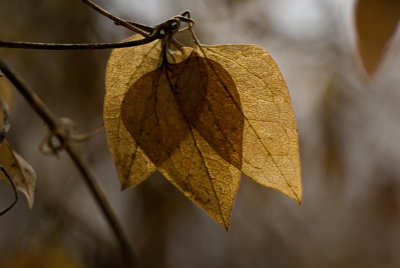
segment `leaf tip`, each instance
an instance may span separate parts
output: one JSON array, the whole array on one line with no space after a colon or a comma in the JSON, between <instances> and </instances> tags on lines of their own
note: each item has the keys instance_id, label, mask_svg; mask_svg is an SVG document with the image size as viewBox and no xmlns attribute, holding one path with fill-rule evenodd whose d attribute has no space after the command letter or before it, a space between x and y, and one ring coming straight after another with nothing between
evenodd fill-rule
<instances>
[{"instance_id":1,"label":"leaf tip","mask_svg":"<svg viewBox=\"0 0 400 268\"><path fill-rule=\"evenodd\" d=\"M290 188L291 192L292 193L286 194L293 199L300 205L302 202L302 189L300 188L296 188L292 187Z\"/></svg>"}]
</instances>

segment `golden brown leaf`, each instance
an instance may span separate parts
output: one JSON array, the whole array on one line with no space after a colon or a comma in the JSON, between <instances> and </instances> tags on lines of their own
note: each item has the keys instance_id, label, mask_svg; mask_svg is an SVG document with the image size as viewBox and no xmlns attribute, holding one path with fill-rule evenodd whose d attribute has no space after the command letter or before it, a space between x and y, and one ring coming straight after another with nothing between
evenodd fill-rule
<instances>
[{"instance_id":1,"label":"golden brown leaf","mask_svg":"<svg viewBox=\"0 0 400 268\"><path fill-rule=\"evenodd\" d=\"M107 64L106 77L106 89L104 107L104 122L107 134L108 145L114 158L121 183L123 189L137 185L149 176L155 170L154 166L142 150L138 147L122 122L121 115L121 107L124 96L126 92L132 83L150 71L156 69L160 63L160 56L161 46L157 43L153 42L151 43L126 49L114 49ZM127 40L133 40L141 38L138 34Z\"/></svg>"},{"instance_id":2,"label":"golden brown leaf","mask_svg":"<svg viewBox=\"0 0 400 268\"><path fill-rule=\"evenodd\" d=\"M183 114L180 109L190 110L184 104L182 108L174 96L171 87L171 83L176 85L177 95L184 95L189 93L181 85L186 79L188 68L183 68L180 64L191 50L187 53L176 54L171 60L176 63L168 66L172 68L167 78L167 73L157 69L161 66L161 40L148 44L147 48L139 47L130 48L131 52L115 50L108 64L107 73L105 112L105 120L109 143L115 159L122 183L126 186L134 186L145 178L155 168L148 159L149 157L166 178L170 181L188 197L204 209L215 219L228 228L230 213L239 182L240 171L222 159L192 125L187 123L190 117L194 124L201 122L195 112ZM129 69L129 78L122 77L120 68L127 68L122 61L136 62L137 66ZM140 157L146 161L146 165L151 167L147 174L139 171L144 167L135 158ZM126 56L127 52L137 56L141 55L141 59L133 60ZM123 175L127 166L131 168L130 179ZM116 95L120 97L118 101L118 110L114 107L116 103ZM120 147L125 153L125 160L121 155ZM155 113L154 103L159 104ZM180 71L184 71L179 75L173 74ZM119 85L114 87L117 80ZM201 79L198 72L197 79ZM128 150L134 146L135 150ZM158 97L156 103L154 97ZM136 143L141 144L139 148ZM114 110L114 114L109 113Z\"/></svg>"},{"instance_id":3,"label":"golden brown leaf","mask_svg":"<svg viewBox=\"0 0 400 268\"><path fill-rule=\"evenodd\" d=\"M36 176L35 173L31 167L22 157L12 150L7 141L3 140L0 144L0 164L7 172L16 187L16 189L23 193L27 199L29 207L32 208L34 200L34 192L36 180ZM5 174L0 173L0 179L8 183L9 182Z\"/></svg>"},{"instance_id":4,"label":"golden brown leaf","mask_svg":"<svg viewBox=\"0 0 400 268\"><path fill-rule=\"evenodd\" d=\"M245 121L243 137L243 156L242 171L248 176L260 184L278 190L300 202L302 197L301 176L296 123L289 94L286 85L278 67L270 55L261 47L254 45L219 45L215 46L204 46L195 48L200 55L204 53L207 58L218 62L231 74L239 94Z\"/></svg>"},{"instance_id":5,"label":"golden brown leaf","mask_svg":"<svg viewBox=\"0 0 400 268\"><path fill-rule=\"evenodd\" d=\"M134 139L160 171L186 195L204 209L220 223L228 227L230 213L238 186L240 173L223 160L234 163L240 168L241 160L243 124L243 117L241 112L237 110L232 100L219 82L212 78L215 71L225 76L226 85L230 84L231 88L228 92L234 93L238 102L238 96L233 81L223 68L216 62L212 65L213 69L209 68L203 58L198 57L195 53L188 58L177 64L163 64L160 68L148 73L136 81L127 92L122 105L121 116L125 126ZM231 120L227 120L227 115L231 116Z\"/></svg>"},{"instance_id":6,"label":"golden brown leaf","mask_svg":"<svg viewBox=\"0 0 400 268\"><path fill-rule=\"evenodd\" d=\"M368 74L372 75L378 66L383 56L388 43L400 21L400 1L396 0L359 0L356 9L356 26L358 34L358 44L361 57L365 68Z\"/></svg>"},{"instance_id":7,"label":"golden brown leaf","mask_svg":"<svg viewBox=\"0 0 400 268\"><path fill-rule=\"evenodd\" d=\"M201 207L218 222L228 228L230 214L238 187L241 171L259 183L278 190L300 202L301 195L300 169L295 120L286 85L275 63L266 51L256 46L245 45L237 46L228 45L187 48L172 55L167 56L168 62L164 58L161 41L155 41L144 46L126 49L114 50L108 64L106 78L106 97L104 111L105 123L110 147L124 188L138 184L154 170L154 164L164 176L188 197ZM143 160L140 164L138 158Z\"/></svg>"}]
</instances>

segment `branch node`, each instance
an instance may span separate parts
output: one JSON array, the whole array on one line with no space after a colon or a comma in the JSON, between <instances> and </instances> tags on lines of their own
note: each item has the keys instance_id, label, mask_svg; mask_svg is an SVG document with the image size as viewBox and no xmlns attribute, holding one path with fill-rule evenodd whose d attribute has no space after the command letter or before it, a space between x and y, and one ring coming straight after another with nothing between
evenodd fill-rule
<instances>
[{"instance_id":1,"label":"branch node","mask_svg":"<svg viewBox=\"0 0 400 268\"><path fill-rule=\"evenodd\" d=\"M91 131L86 133L74 134L77 130L77 126L76 122L69 118L57 118L55 122L55 126L44 138L41 143L39 148L42 153L48 155L56 155L58 158L58 153L64 150L66 145L72 142L81 142L85 141L89 139L101 131L105 127L101 126Z\"/></svg>"}]
</instances>

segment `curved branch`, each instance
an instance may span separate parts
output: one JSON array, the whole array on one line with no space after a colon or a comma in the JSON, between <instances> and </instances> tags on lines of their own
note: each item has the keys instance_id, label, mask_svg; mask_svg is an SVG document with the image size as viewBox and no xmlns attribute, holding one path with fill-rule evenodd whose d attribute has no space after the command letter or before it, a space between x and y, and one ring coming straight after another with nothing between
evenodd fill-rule
<instances>
[{"instance_id":1,"label":"curved branch","mask_svg":"<svg viewBox=\"0 0 400 268\"><path fill-rule=\"evenodd\" d=\"M0 59L0 69L3 73L42 119L59 140L60 144L63 144L66 151L80 172L84 181L85 182L107 221L119 243L123 255L126 261L127 267L133 267L134 263L136 263L136 257L130 245L116 216L95 177L81 157L77 149L73 145L69 143L69 139L67 135L63 135L63 130L58 126L57 119L45 104L34 91L25 84L8 66L5 62Z\"/></svg>"}]
</instances>

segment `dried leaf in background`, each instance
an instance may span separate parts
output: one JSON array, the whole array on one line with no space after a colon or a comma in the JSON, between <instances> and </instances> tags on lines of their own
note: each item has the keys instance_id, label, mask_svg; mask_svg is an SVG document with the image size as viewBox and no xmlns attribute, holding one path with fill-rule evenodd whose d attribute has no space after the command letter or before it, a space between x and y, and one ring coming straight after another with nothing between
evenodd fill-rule
<instances>
[{"instance_id":1,"label":"dried leaf in background","mask_svg":"<svg viewBox=\"0 0 400 268\"><path fill-rule=\"evenodd\" d=\"M2 74L0 71L0 143L4 140L9 129L8 114L8 108L11 104L12 100L12 88L13 88L11 84L6 77L2 76Z\"/></svg>"},{"instance_id":2,"label":"dried leaf in background","mask_svg":"<svg viewBox=\"0 0 400 268\"><path fill-rule=\"evenodd\" d=\"M9 128L8 121L8 110L7 106L11 103L12 95L12 87L8 80L4 77L0 77L0 166L3 167L14 184L17 190L23 193L26 197L30 208L32 208L34 200L34 192L36 180L36 174L32 168L20 155L13 151L9 144L5 138ZM11 183L4 173L0 173L0 179L8 183Z\"/></svg>"},{"instance_id":3,"label":"dried leaf in background","mask_svg":"<svg viewBox=\"0 0 400 268\"><path fill-rule=\"evenodd\" d=\"M19 155L13 151L6 140L3 140L0 145L0 164L7 172L16 187L16 189L24 194L28 202L29 207L32 208L34 200L34 193L36 180L36 176L34 171L30 165ZM10 183L3 173L0 174L0 180Z\"/></svg>"},{"instance_id":4,"label":"dried leaf in background","mask_svg":"<svg viewBox=\"0 0 400 268\"><path fill-rule=\"evenodd\" d=\"M136 185L144 179L153 169L155 165L168 180L224 227L229 228L229 218L239 183L241 171L261 184L278 190L300 202L301 195L300 169L295 120L286 86L278 68L266 51L256 46L246 45L237 46L231 45L209 46L189 48L177 52L165 60L162 42L158 40L144 46L114 50L109 60L106 75L106 93L104 115L109 145L114 156L122 184L124 188Z\"/></svg>"},{"instance_id":5,"label":"dried leaf in background","mask_svg":"<svg viewBox=\"0 0 400 268\"><path fill-rule=\"evenodd\" d=\"M356 25L358 36L358 45L362 61L365 69L368 74L371 75L375 72L384 54L388 44L398 25L400 20L400 1L396 0L359 0L355 11Z\"/></svg>"},{"instance_id":6,"label":"dried leaf in background","mask_svg":"<svg viewBox=\"0 0 400 268\"><path fill-rule=\"evenodd\" d=\"M9 124L8 107L4 100L3 100L0 95L0 143L5 139L9 130L10 126Z\"/></svg>"},{"instance_id":7,"label":"dried leaf in background","mask_svg":"<svg viewBox=\"0 0 400 268\"><path fill-rule=\"evenodd\" d=\"M13 97L13 87L12 85L5 76L1 76L1 72L0 74L0 98L3 99L8 106L11 106L12 101Z\"/></svg>"}]
</instances>

